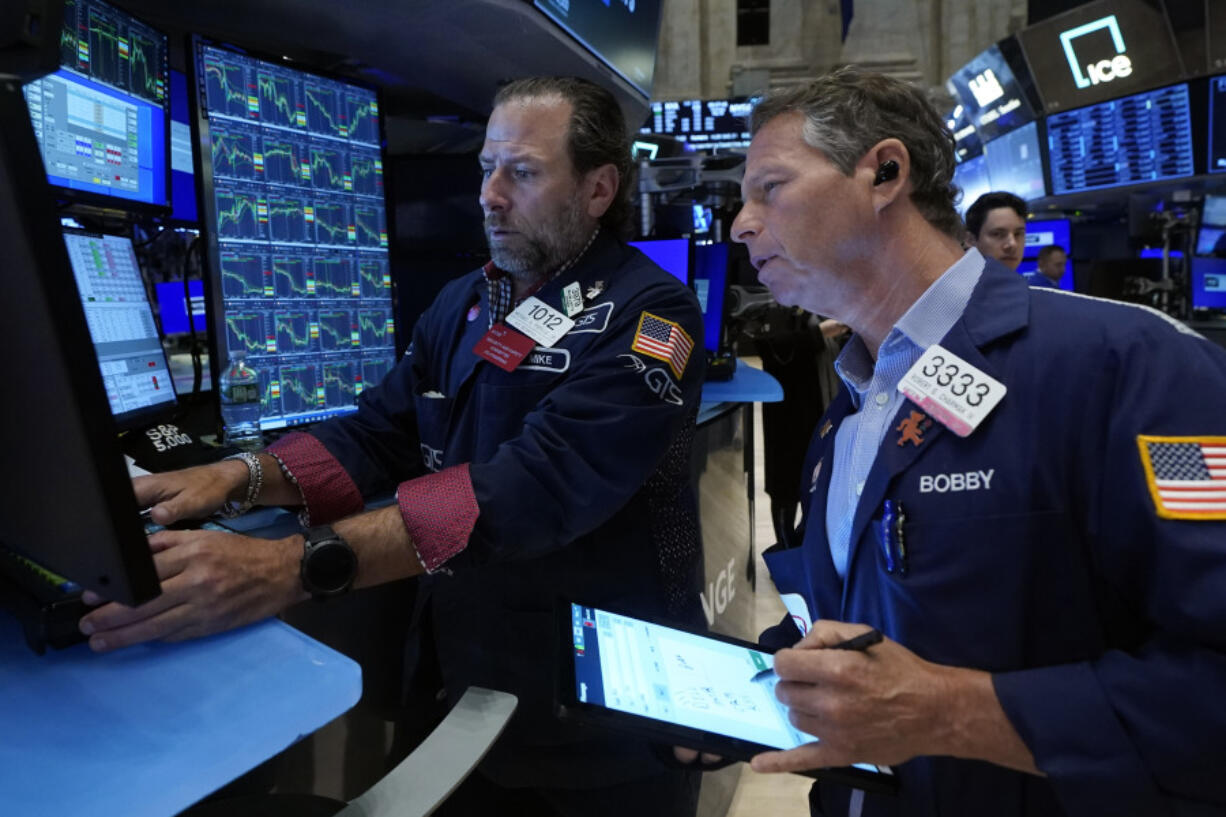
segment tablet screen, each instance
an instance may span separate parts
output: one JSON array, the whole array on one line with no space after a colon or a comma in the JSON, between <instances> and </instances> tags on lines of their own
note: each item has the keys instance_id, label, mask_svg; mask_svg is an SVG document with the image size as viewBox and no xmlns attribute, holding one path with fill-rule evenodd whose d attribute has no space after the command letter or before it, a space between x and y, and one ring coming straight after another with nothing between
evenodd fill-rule
<instances>
[{"instance_id":1,"label":"tablet screen","mask_svg":"<svg viewBox=\"0 0 1226 817\"><path fill-rule=\"evenodd\" d=\"M734 737L766 747L789 749L818 739L791 726L785 708L776 698L772 654L748 646L717 640L590 607L571 604L576 700L711 733Z\"/></svg>"},{"instance_id":2,"label":"tablet screen","mask_svg":"<svg viewBox=\"0 0 1226 817\"><path fill-rule=\"evenodd\" d=\"M785 706L774 696L778 680L773 671L773 654L751 643L719 635L690 632L582 604L564 603L557 619L567 660L563 661L558 713L565 717L583 718L669 744L700 749L740 760L769 749L791 749L819 739L792 726ZM899 783L890 768L857 763L851 767L808 770L800 773L872 791L894 793Z\"/></svg>"}]
</instances>

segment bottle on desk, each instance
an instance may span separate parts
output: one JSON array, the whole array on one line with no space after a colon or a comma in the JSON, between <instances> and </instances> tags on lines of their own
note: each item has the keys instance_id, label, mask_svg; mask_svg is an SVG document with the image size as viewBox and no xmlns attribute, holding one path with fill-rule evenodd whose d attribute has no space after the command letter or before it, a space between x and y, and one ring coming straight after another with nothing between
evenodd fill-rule
<instances>
[{"instance_id":1,"label":"bottle on desk","mask_svg":"<svg viewBox=\"0 0 1226 817\"><path fill-rule=\"evenodd\" d=\"M218 387L225 444L247 451L257 451L263 448L263 440L260 428L261 403L259 377L257 372L247 363L245 351L230 351L228 364L220 376Z\"/></svg>"}]
</instances>

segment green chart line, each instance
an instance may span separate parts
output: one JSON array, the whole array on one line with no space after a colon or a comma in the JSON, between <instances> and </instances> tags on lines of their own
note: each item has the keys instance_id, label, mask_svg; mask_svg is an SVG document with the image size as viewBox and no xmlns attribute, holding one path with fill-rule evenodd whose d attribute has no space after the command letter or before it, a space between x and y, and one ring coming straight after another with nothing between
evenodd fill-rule
<instances>
[{"instance_id":1,"label":"green chart line","mask_svg":"<svg viewBox=\"0 0 1226 817\"><path fill-rule=\"evenodd\" d=\"M275 109L280 111L284 114L286 123L294 125L294 113L292 104L288 98L288 93L280 90L278 86L288 87L288 81L260 74L257 79L258 90L261 97L266 98L272 102Z\"/></svg>"},{"instance_id":2,"label":"green chart line","mask_svg":"<svg viewBox=\"0 0 1226 817\"><path fill-rule=\"evenodd\" d=\"M305 282L305 270L301 269L303 262L297 262L296 266L300 267L298 275L295 275L290 266L282 263L273 262L274 279L278 276L288 280L291 293L300 293L304 295L308 294L308 290ZM297 280L302 280L303 284L299 287L296 283Z\"/></svg>"},{"instance_id":3,"label":"green chart line","mask_svg":"<svg viewBox=\"0 0 1226 817\"><path fill-rule=\"evenodd\" d=\"M289 338L290 345L294 347L308 348L310 344L309 323L305 315L300 317L286 316L278 316L276 320L276 330L279 337L283 334ZM299 336L294 330L294 324L300 322L304 324L303 334Z\"/></svg>"},{"instance_id":4,"label":"green chart line","mask_svg":"<svg viewBox=\"0 0 1226 817\"><path fill-rule=\"evenodd\" d=\"M306 99L309 106L313 104L315 109L328 121L329 129L338 135L345 136L343 126L337 124L333 116L320 102L316 95L309 86L305 90ZM336 98L334 91L331 95L335 106Z\"/></svg>"},{"instance_id":5,"label":"green chart line","mask_svg":"<svg viewBox=\"0 0 1226 817\"><path fill-rule=\"evenodd\" d=\"M246 96L245 89L240 87L237 92L233 91L229 79L231 73L241 73L241 68L234 66L227 66L213 60L206 60L205 65L206 82L210 75L215 77L224 96L226 103L237 100L245 104Z\"/></svg>"},{"instance_id":6,"label":"green chart line","mask_svg":"<svg viewBox=\"0 0 1226 817\"><path fill-rule=\"evenodd\" d=\"M227 316L226 321L227 327L234 335L239 344L249 351L255 351L262 350L266 344L262 337L253 337L249 335L238 326L238 322L244 320L251 321L251 318L244 318L240 316Z\"/></svg>"}]
</instances>

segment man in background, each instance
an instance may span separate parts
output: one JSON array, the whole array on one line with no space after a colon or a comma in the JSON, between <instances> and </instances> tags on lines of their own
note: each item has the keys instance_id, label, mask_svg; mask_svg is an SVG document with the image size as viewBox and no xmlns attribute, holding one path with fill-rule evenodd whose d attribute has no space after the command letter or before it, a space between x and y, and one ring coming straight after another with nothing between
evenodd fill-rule
<instances>
[{"instance_id":1,"label":"man in background","mask_svg":"<svg viewBox=\"0 0 1226 817\"><path fill-rule=\"evenodd\" d=\"M1058 288L1065 273L1067 258L1067 252L1058 245L1048 245L1040 249L1037 259L1037 270L1024 276L1032 287Z\"/></svg>"},{"instance_id":2,"label":"man in background","mask_svg":"<svg viewBox=\"0 0 1226 817\"><path fill-rule=\"evenodd\" d=\"M1011 193L998 191L984 194L967 209L965 219L966 227L970 242L984 257L995 259L1015 271L1022 260L1025 247L1026 221L1028 210L1025 201Z\"/></svg>"}]
</instances>

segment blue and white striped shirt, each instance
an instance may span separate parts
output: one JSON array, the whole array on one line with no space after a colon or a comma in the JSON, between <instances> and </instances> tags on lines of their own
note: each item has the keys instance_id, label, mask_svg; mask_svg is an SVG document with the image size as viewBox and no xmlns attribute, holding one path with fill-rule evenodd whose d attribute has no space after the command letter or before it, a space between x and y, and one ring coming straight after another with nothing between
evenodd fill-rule
<instances>
[{"instance_id":1,"label":"blue and white striped shirt","mask_svg":"<svg viewBox=\"0 0 1226 817\"><path fill-rule=\"evenodd\" d=\"M849 390L856 411L845 419L836 433L825 523L832 559L840 577L845 577L849 555L851 530L859 497L892 420L906 398L896 389L901 379L929 346L939 343L961 316L984 269L985 260L978 250L971 248L924 292L892 328L879 350L876 362L860 337L854 336L835 362L836 371Z\"/></svg>"}]
</instances>

